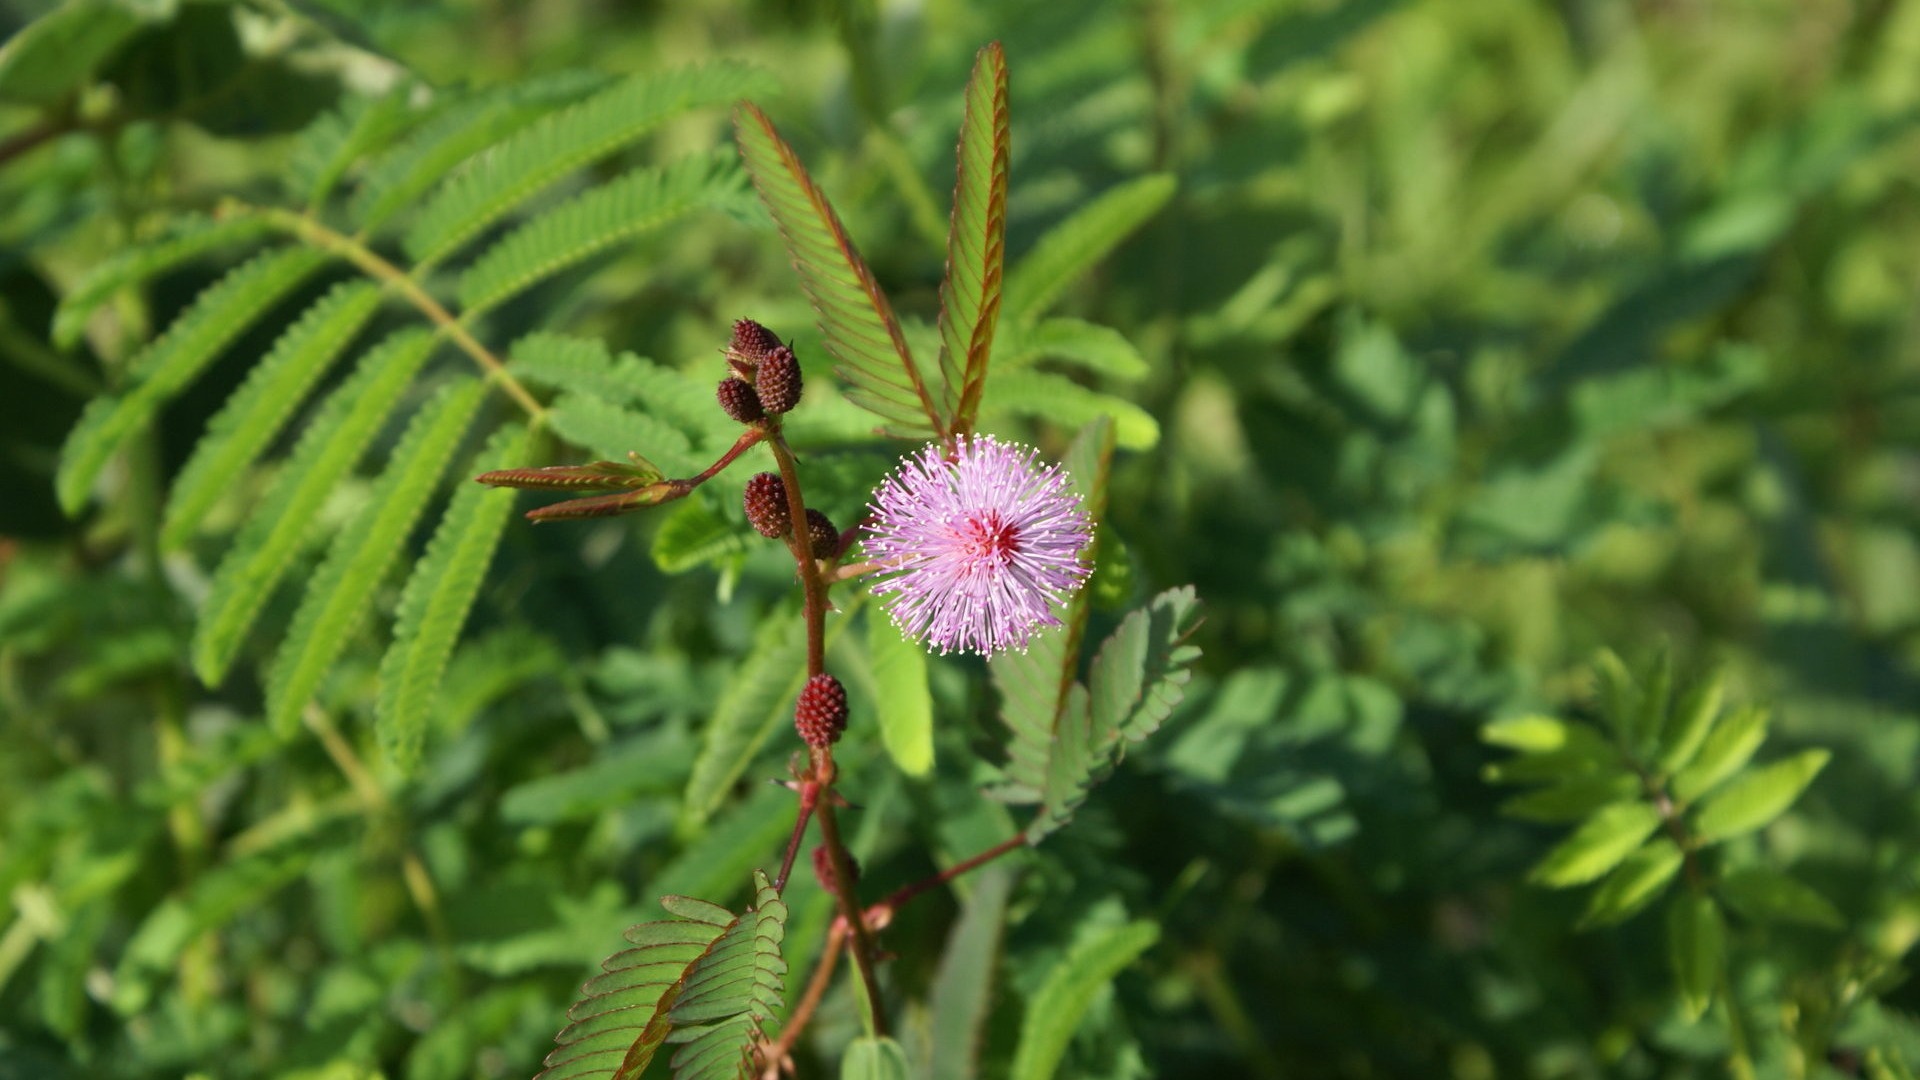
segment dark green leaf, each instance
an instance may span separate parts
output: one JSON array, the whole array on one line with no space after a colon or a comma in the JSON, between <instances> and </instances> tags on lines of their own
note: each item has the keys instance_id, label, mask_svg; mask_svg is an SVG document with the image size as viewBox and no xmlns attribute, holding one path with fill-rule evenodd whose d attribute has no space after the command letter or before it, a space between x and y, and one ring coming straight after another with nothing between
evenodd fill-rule
<instances>
[{"instance_id":1,"label":"dark green leaf","mask_svg":"<svg viewBox=\"0 0 1920 1080\"><path fill-rule=\"evenodd\" d=\"M1817 891L1782 871L1766 865L1755 865L1735 871L1719 881L1716 892L1729 908L1744 918L1755 921L1795 923L1833 930L1843 929L1846 924L1841 912Z\"/></svg>"}]
</instances>

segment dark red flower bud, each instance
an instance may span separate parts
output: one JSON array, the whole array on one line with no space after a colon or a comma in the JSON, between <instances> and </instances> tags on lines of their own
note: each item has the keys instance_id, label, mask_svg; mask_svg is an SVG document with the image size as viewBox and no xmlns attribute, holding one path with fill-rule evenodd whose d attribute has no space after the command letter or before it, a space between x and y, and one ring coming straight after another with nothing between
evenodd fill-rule
<instances>
[{"instance_id":1,"label":"dark red flower bud","mask_svg":"<svg viewBox=\"0 0 1920 1080\"><path fill-rule=\"evenodd\" d=\"M716 393L719 404L729 417L743 424L748 424L762 419L766 416L753 385L737 377L728 377L719 382Z\"/></svg>"},{"instance_id":2,"label":"dark red flower bud","mask_svg":"<svg viewBox=\"0 0 1920 1080\"><path fill-rule=\"evenodd\" d=\"M811 861L816 877L823 889L829 892L836 892L836 877L829 850L825 845L816 845L811 851ZM856 886L860 878L860 866L849 851L847 858L853 882Z\"/></svg>"},{"instance_id":3,"label":"dark red flower bud","mask_svg":"<svg viewBox=\"0 0 1920 1080\"><path fill-rule=\"evenodd\" d=\"M743 501L745 514L751 525L764 536L776 539L786 535L790 526L790 513L783 481L777 474L763 472L752 477L746 485Z\"/></svg>"},{"instance_id":4,"label":"dark red flower bud","mask_svg":"<svg viewBox=\"0 0 1920 1080\"><path fill-rule=\"evenodd\" d=\"M806 519L812 557L816 559L831 559L838 550L840 537L837 529L824 513L809 507L806 511Z\"/></svg>"},{"instance_id":5,"label":"dark red flower bud","mask_svg":"<svg viewBox=\"0 0 1920 1080\"><path fill-rule=\"evenodd\" d=\"M790 348L781 346L769 352L759 366L755 380L755 388L765 411L771 415L784 414L797 405L802 394L802 380L798 362Z\"/></svg>"},{"instance_id":6,"label":"dark red flower bud","mask_svg":"<svg viewBox=\"0 0 1920 1080\"><path fill-rule=\"evenodd\" d=\"M823 748L837 741L845 728L848 715L847 697L843 685L830 674L822 673L810 677L798 697L795 714L795 726L803 741L813 748Z\"/></svg>"},{"instance_id":7,"label":"dark red flower bud","mask_svg":"<svg viewBox=\"0 0 1920 1080\"><path fill-rule=\"evenodd\" d=\"M764 326L753 320L744 318L734 321L732 335L727 351L729 360L742 362L748 365L757 365L773 350L783 345L780 339Z\"/></svg>"}]
</instances>

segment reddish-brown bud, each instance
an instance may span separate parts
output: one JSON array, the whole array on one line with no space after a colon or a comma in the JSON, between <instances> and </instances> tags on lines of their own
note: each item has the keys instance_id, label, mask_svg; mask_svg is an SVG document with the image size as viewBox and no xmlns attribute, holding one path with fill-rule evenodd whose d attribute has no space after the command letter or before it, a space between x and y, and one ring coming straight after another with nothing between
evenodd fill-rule
<instances>
[{"instance_id":1,"label":"reddish-brown bud","mask_svg":"<svg viewBox=\"0 0 1920 1080\"><path fill-rule=\"evenodd\" d=\"M815 559L830 559L837 553L840 539L838 530L824 513L816 509L808 508L805 513L811 553Z\"/></svg>"},{"instance_id":2,"label":"reddish-brown bud","mask_svg":"<svg viewBox=\"0 0 1920 1080\"><path fill-rule=\"evenodd\" d=\"M753 320L743 318L735 321L732 328L732 335L727 351L729 360L741 361L748 365L757 365L773 350L782 346L780 339L764 326Z\"/></svg>"},{"instance_id":3,"label":"reddish-brown bud","mask_svg":"<svg viewBox=\"0 0 1920 1080\"><path fill-rule=\"evenodd\" d=\"M760 364L756 374L755 387L764 410L771 415L784 414L796 406L801 398L802 382L799 365L791 349L784 345L770 351Z\"/></svg>"},{"instance_id":4,"label":"reddish-brown bud","mask_svg":"<svg viewBox=\"0 0 1920 1080\"><path fill-rule=\"evenodd\" d=\"M743 500L745 514L751 525L764 536L776 539L786 535L789 530L791 518L783 480L776 474L762 472L750 478L745 489Z\"/></svg>"},{"instance_id":5,"label":"reddish-brown bud","mask_svg":"<svg viewBox=\"0 0 1920 1080\"><path fill-rule=\"evenodd\" d=\"M744 425L763 419L765 414L753 385L737 377L728 377L719 382L716 393L719 404L729 417Z\"/></svg>"},{"instance_id":6,"label":"reddish-brown bud","mask_svg":"<svg viewBox=\"0 0 1920 1080\"><path fill-rule=\"evenodd\" d=\"M824 845L816 845L811 851L811 861L816 877L823 889L831 893L836 891L836 876L829 849ZM853 884L857 886L861 875L859 864L849 851L847 858Z\"/></svg>"},{"instance_id":7,"label":"reddish-brown bud","mask_svg":"<svg viewBox=\"0 0 1920 1080\"><path fill-rule=\"evenodd\" d=\"M824 748L837 741L845 728L848 715L847 699L844 687L833 675L822 673L810 677L800 693L795 709L795 726L803 741L813 748Z\"/></svg>"}]
</instances>

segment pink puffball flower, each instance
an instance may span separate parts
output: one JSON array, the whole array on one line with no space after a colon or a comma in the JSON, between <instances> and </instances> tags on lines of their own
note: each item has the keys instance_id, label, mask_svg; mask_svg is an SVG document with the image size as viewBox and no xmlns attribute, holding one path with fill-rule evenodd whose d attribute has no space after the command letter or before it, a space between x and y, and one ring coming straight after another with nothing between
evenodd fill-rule
<instances>
[{"instance_id":1,"label":"pink puffball flower","mask_svg":"<svg viewBox=\"0 0 1920 1080\"><path fill-rule=\"evenodd\" d=\"M1054 609L1084 583L1091 570L1082 557L1093 536L1093 525L1060 467L1038 465L1038 451L987 436L962 438L951 457L936 443L905 458L875 491L864 548L887 577L872 588L904 635L939 651L990 653L1026 646L1037 627L1060 624Z\"/></svg>"}]
</instances>

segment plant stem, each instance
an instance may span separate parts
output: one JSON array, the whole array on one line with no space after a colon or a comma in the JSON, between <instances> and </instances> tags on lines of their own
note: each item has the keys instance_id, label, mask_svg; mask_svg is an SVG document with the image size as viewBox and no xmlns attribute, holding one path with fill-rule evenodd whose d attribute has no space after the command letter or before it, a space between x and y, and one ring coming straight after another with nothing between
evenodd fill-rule
<instances>
[{"instance_id":1,"label":"plant stem","mask_svg":"<svg viewBox=\"0 0 1920 1080\"><path fill-rule=\"evenodd\" d=\"M817 564L811 553L805 513L806 508L795 459L778 427L770 424L768 445L776 461L788 503L790 525L787 539L803 589L808 646L807 671L809 678L824 672L824 616L826 604L823 585ZM833 778L831 774L820 778L823 784L830 786Z\"/></svg>"},{"instance_id":2,"label":"plant stem","mask_svg":"<svg viewBox=\"0 0 1920 1080\"><path fill-rule=\"evenodd\" d=\"M813 813L819 797L819 785L814 780L802 781L800 792L800 805L793 831L785 854L780 872L774 884L775 891L783 893L795 862L797 853L804 841L806 827Z\"/></svg>"},{"instance_id":3,"label":"plant stem","mask_svg":"<svg viewBox=\"0 0 1920 1080\"><path fill-rule=\"evenodd\" d=\"M259 206L233 201L223 205L223 214L258 214L272 226L343 259L396 292L419 311L483 369L489 379L497 383L536 423L544 419L547 409L507 370L502 360L472 335L460 318L456 318L413 277L357 239L341 233L311 217L282 208Z\"/></svg>"},{"instance_id":4,"label":"plant stem","mask_svg":"<svg viewBox=\"0 0 1920 1080\"><path fill-rule=\"evenodd\" d=\"M867 993L874 1033L885 1035L887 1028L874 962L874 939L854 890L854 875L851 860L839 832L833 806L832 787L838 775L830 746L813 747L810 757L816 800L814 809L834 874L834 893L852 933L854 959ZM819 564L813 557L806 522L804 495L793 453L784 440L777 418L767 421L767 443L775 458L788 500L789 520L788 543L803 589L807 652L807 677L824 674L824 618L827 602ZM803 822L795 830L784 864L790 868L804 833Z\"/></svg>"},{"instance_id":5,"label":"plant stem","mask_svg":"<svg viewBox=\"0 0 1920 1080\"><path fill-rule=\"evenodd\" d=\"M876 905L874 910L886 909L889 913L922 893L951 881L956 878L1007 853L1027 846L1024 834L1017 834L1004 841L943 871L900 888Z\"/></svg>"},{"instance_id":6,"label":"plant stem","mask_svg":"<svg viewBox=\"0 0 1920 1080\"><path fill-rule=\"evenodd\" d=\"M888 1031L873 959L875 948L865 911L860 906L854 892L852 863L840 837L834 811L830 802L822 801L815 811L833 868L833 890L852 935L854 961L866 989L874 1035L885 1036Z\"/></svg>"}]
</instances>

